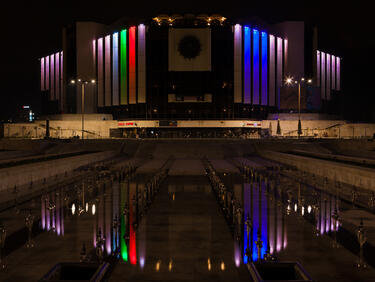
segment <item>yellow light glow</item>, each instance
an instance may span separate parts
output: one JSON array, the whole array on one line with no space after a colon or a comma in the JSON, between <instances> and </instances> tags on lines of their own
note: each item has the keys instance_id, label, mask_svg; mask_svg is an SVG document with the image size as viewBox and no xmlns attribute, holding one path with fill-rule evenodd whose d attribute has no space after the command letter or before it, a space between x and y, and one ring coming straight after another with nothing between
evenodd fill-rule
<instances>
[{"instance_id":1,"label":"yellow light glow","mask_svg":"<svg viewBox=\"0 0 375 282\"><path fill-rule=\"evenodd\" d=\"M75 84L75 80L71 80L71 84Z\"/></svg>"},{"instance_id":2,"label":"yellow light glow","mask_svg":"<svg viewBox=\"0 0 375 282\"><path fill-rule=\"evenodd\" d=\"M156 269L155 267L156 271L158 271L160 270L160 266L161 262L159 259L156 264Z\"/></svg>"},{"instance_id":3,"label":"yellow light glow","mask_svg":"<svg viewBox=\"0 0 375 282\"><path fill-rule=\"evenodd\" d=\"M223 272L225 269L225 265L223 261L222 260L220 267Z\"/></svg>"},{"instance_id":4,"label":"yellow light glow","mask_svg":"<svg viewBox=\"0 0 375 282\"><path fill-rule=\"evenodd\" d=\"M168 266L168 270L171 271L172 271L173 263L173 262L171 259Z\"/></svg>"},{"instance_id":5,"label":"yellow light glow","mask_svg":"<svg viewBox=\"0 0 375 282\"><path fill-rule=\"evenodd\" d=\"M308 79L308 83L312 83L312 79Z\"/></svg>"},{"instance_id":6,"label":"yellow light glow","mask_svg":"<svg viewBox=\"0 0 375 282\"><path fill-rule=\"evenodd\" d=\"M173 193L172 198L173 202L175 199L175 193Z\"/></svg>"},{"instance_id":7,"label":"yellow light glow","mask_svg":"<svg viewBox=\"0 0 375 282\"><path fill-rule=\"evenodd\" d=\"M92 215L95 215L96 211L96 207L94 203L92 206Z\"/></svg>"},{"instance_id":8,"label":"yellow light glow","mask_svg":"<svg viewBox=\"0 0 375 282\"><path fill-rule=\"evenodd\" d=\"M293 78L288 77L286 80L287 85L288 84L291 84L293 80L291 79Z\"/></svg>"},{"instance_id":9,"label":"yellow light glow","mask_svg":"<svg viewBox=\"0 0 375 282\"><path fill-rule=\"evenodd\" d=\"M211 262L209 257L208 260L208 271L211 271Z\"/></svg>"},{"instance_id":10,"label":"yellow light glow","mask_svg":"<svg viewBox=\"0 0 375 282\"><path fill-rule=\"evenodd\" d=\"M92 78L91 83L95 84L96 82L94 78L93 80Z\"/></svg>"}]
</instances>

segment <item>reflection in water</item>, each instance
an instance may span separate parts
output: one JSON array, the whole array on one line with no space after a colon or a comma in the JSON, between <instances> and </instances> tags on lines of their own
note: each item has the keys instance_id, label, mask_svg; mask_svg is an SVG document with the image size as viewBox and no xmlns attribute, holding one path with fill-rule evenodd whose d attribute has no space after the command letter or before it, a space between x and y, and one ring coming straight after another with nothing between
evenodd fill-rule
<instances>
[{"instance_id":1,"label":"reflection in water","mask_svg":"<svg viewBox=\"0 0 375 282\"><path fill-rule=\"evenodd\" d=\"M61 189L57 192L53 192L46 194L41 197L41 222L42 230L52 231L57 233L57 236L64 235L64 209L63 198L61 197L62 193ZM75 212L75 206L74 209Z\"/></svg>"},{"instance_id":2,"label":"reflection in water","mask_svg":"<svg viewBox=\"0 0 375 282\"><path fill-rule=\"evenodd\" d=\"M320 205L315 210L315 216L318 230L321 235L333 231L338 231L339 227L339 222L334 220L333 216L336 210L338 213L339 209L338 202L334 196L321 193L320 198Z\"/></svg>"},{"instance_id":3,"label":"reflection in water","mask_svg":"<svg viewBox=\"0 0 375 282\"><path fill-rule=\"evenodd\" d=\"M130 200L130 204L129 231L129 247L130 263L134 265L135 265L137 261L136 254L136 231L134 225L136 224L137 218L137 203L136 199L137 195L137 184L135 183L130 183L129 189L130 189L129 195L130 195L131 202Z\"/></svg>"},{"instance_id":4,"label":"reflection in water","mask_svg":"<svg viewBox=\"0 0 375 282\"><path fill-rule=\"evenodd\" d=\"M242 203L243 202L245 220L243 224L244 237L242 250L243 260L245 264L249 261L257 261L259 258L264 259L268 247L271 254L279 252L285 248L287 244L286 235L286 227L284 215L282 207L275 198L267 197L267 187L265 182L262 181L258 182L245 183L243 186L243 193L237 193L243 195ZM238 249L235 247L235 264L239 266ZM251 222L250 225L252 230L248 232L249 227L245 224L247 219ZM259 253L257 243L260 238L261 244L258 243L261 248Z\"/></svg>"},{"instance_id":5,"label":"reflection in water","mask_svg":"<svg viewBox=\"0 0 375 282\"><path fill-rule=\"evenodd\" d=\"M121 216L120 231L120 240L121 242L120 247L121 257L123 261L127 262L128 260L128 251L126 241L126 232L127 228L126 228L128 220L127 218L128 216L128 212L126 203L128 202L128 194L127 183L122 183L120 184L121 188L120 192L121 196L121 208L120 212Z\"/></svg>"}]
</instances>

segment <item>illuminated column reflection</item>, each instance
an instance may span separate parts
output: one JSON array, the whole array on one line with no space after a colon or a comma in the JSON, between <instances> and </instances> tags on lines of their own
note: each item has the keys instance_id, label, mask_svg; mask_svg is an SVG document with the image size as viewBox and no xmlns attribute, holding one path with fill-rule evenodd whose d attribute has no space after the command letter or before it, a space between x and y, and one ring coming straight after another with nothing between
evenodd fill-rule
<instances>
[{"instance_id":1,"label":"illuminated column reflection","mask_svg":"<svg viewBox=\"0 0 375 282\"><path fill-rule=\"evenodd\" d=\"M136 208L135 201L132 201L135 199L136 193L136 183L130 183L129 192L129 204L130 202L129 209L129 232L130 230L129 238L130 236L129 243L129 247L130 263L135 265L137 262L136 253L137 255L136 248L136 233L133 224L135 222L136 218Z\"/></svg>"},{"instance_id":2,"label":"illuminated column reflection","mask_svg":"<svg viewBox=\"0 0 375 282\"><path fill-rule=\"evenodd\" d=\"M121 217L120 234L120 238L121 242L120 246L121 250L121 257L123 261L127 262L128 260L128 250L125 238L126 236L127 225L127 221L125 220L125 216L123 213L124 209L125 209L128 198L128 187L127 183L124 182L120 184L121 186L120 194L121 198L120 209L121 207L120 219Z\"/></svg>"}]
</instances>

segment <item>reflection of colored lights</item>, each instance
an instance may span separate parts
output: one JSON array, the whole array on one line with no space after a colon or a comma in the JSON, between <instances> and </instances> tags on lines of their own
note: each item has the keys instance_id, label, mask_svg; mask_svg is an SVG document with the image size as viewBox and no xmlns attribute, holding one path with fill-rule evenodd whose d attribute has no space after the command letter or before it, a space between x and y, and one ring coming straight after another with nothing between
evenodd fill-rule
<instances>
[{"instance_id":1,"label":"reflection of colored lights","mask_svg":"<svg viewBox=\"0 0 375 282\"><path fill-rule=\"evenodd\" d=\"M211 271L211 261L209 257L208 259L208 263L207 261L208 265L208 271Z\"/></svg>"},{"instance_id":2,"label":"reflection of colored lights","mask_svg":"<svg viewBox=\"0 0 375 282\"><path fill-rule=\"evenodd\" d=\"M169 261L168 270L171 271L172 271L173 265L173 261L171 260Z\"/></svg>"},{"instance_id":3,"label":"reflection of colored lights","mask_svg":"<svg viewBox=\"0 0 375 282\"><path fill-rule=\"evenodd\" d=\"M89 208L89 206L87 202L85 206L86 212L88 212Z\"/></svg>"},{"instance_id":4,"label":"reflection of colored lights","mask_svg":"<svg viewBox=\"0 0 375 282\"><path fill-rule=\"evenodd\" d=\"M123 260L123 261L127 262L128 260L128 255L127 246L125 240L125 222L123 217L121 217L121 256Z\"/></svg>"},{"instance_id":5,"label":"reflection of colored lights","mask_svg":"<svg viewBox=\"0 0 375 282\"><path fill-rule=\"evenodd\" d=\"M301 215L304 216L305 209L302 205L301 211Z\"/></svg>"},{"instance_id":6,"label":"reflection of colored lights","mask_svg":"<svg viewBox=\"0 0 375 282\"><path fill-rule=\"evenodd\" d=\"M158 260L155 267L155 270L158 271L160 270L161 261L159 260Z\"/></svg>"},{"instance_id":7,"label":"reflection of colored lights","mask_svg":"<svg viewBox=\"0 0 375 282\"><path fill-rule=\"evenodd\" d=\"M310 215L312 208L309 204L307 211L308 209L308 212Z\"/></svg>"},{"instance_id":8,"label":"reflection of colored lights","mask_svg":"<svg viewBox=\"0 0 375 282\"><path fill-rule=\"evenodd\" d=\"M296 203L294 206L294 211L297 212L297 209L298 207Z\"/></svg>"},{"instance_id":9,"label":"reflection of colored lights","mask_svg":"<svg viewBox=\"0 0 375 282\"><path fill-rule=\"evenodd\" d=\"M74 215L76 210L75 204L73 202L72 206L71 211L72 209L72 215Z\"/></svg>"},{"instance_id":10,"label":"reflection of colored lights","mask_svg":"<svg viewBox=\"0 0 375 282\"><path fill-rule=\"evenodd\" d=\"M96 207L94 203L92 206L92 215L95 215L96 211Z\"/></svg>"},{"instance_id":11,"label":"reflection of colored lights","mask_svg":"<svg viewBox=\"0 0 375 282\"><path fill-rule=\"evenodd\" d=\"M141 269L143 269L145 265L145 261L144 257L141 257L140 260L140 265Z\"/></svg>"}]
</instances>

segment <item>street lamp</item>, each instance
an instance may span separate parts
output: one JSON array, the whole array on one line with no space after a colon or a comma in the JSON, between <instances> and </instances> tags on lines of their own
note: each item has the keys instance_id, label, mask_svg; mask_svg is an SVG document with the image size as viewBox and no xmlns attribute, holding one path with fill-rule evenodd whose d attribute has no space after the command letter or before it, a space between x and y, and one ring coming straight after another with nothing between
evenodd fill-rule
<instances>
[{"instance_id":1,"label":"street lamp","mask_svg":"<svg viewBox=\"0 0 375 282\"><path fill-rule=\"evenodd\" d=\"M307 79L307 80L303 77L299 80L294 80L293 77L287 77L285 81L287 85L292 86L290 85L297 84L298 84L298 139L302 133L301 123L300 114L300 109L301 91L301 83L313 84L312 83L312 79Z\"/></svg>"},{"instance_id":2,"label":"street lamp","mask_svg":"<svg viewBox=\"0 0 375 282\"><path fill-rule=\"evenodd\" d=\"M86 80L81 80L80 78L76 80L78 81L77 82L81 84L81 94L82 92L81 98L82 98L81 102L82 124L82 141L84 138L84 113L85 95L85 86L90 83L93 84L97 83L96 82L95 79L91 79L90 81ZM71 84L74 85L76 84L76 82L75 80L71 80Z\"/></svg>"}]
</instances>

